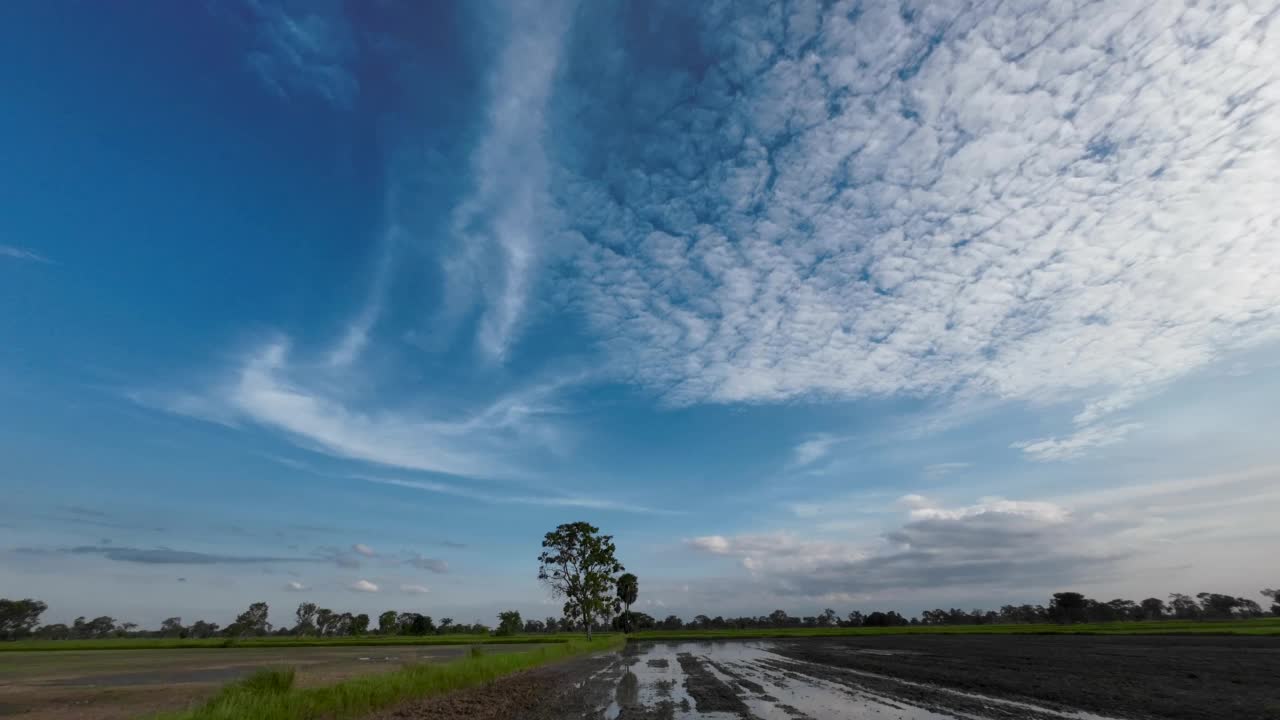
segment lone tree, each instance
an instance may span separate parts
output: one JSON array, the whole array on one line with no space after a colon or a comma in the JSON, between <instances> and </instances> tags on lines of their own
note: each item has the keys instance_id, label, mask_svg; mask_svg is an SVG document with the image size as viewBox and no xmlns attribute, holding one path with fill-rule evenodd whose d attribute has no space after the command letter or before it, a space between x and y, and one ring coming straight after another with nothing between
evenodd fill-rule
<instances>
[{"instance_id":1,"label":"lone tree","mask_svg":"<svg viewBox=\"0 0 1280 720\"><path fill-rule=\"evenodd\" d=\"M565 597L564 616L581 619L584 624L590 640L594 619L617 611L617 600L610 598L610 591L614 589L614 575L626 569L614 558L616 549L611 536L599 534L599 529L585 522L565 523L545 535L542 545L544 549L538 559L540 564L538 578L548 586L554 597Z\"/></svg>"},{"instance_id":2,"label":"lone tree","mask_svg":"<svg viewBox=\"0 0 1280 720\"><path fill-rule=\"evenodd\" d=\"M632 623L630 607L636 600L638 593L638 580L635 574L627 572L621 575L617 580L616 589L617 597L623 604L625 608L624 623L624 632L630 632Z\"/></svg>"}]
</instances>

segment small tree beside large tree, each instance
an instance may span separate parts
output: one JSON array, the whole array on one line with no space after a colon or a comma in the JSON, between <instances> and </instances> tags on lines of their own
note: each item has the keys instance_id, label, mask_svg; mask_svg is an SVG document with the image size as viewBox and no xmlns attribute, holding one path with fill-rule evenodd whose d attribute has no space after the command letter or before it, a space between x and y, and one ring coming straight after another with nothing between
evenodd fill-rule
<instances>
[{"instance_id":1,"label":"small tree beside large tree","mask_svg":"<svg viewBox=\"0 0 1280 720\"><path fill-rule=\"evenodd\" d=\"M638 580L635 574L627 572L618 577L616 587L617 597L625 607L623 626L625 632L631 632L633 623L630 607L636 601L638 594Z\"/></svg>"},{"instance_id":2,"label":"small tree beside large tree","mask_svg":"<svg viewBox=\"0 0 1280 720\"><path fill-rule=\"evenodd\" d=\"M564 615L582 621L590 640L595 619L617 613L619 602L610 596L615 588L614 576L626 569L615 558L616 549L611 535L600 535L598 528L585 522L565 523L546 534L542 543L543 551L539 556L539 579L546 584L554 596L565 598Z\"/></svg>"}]
</instances>

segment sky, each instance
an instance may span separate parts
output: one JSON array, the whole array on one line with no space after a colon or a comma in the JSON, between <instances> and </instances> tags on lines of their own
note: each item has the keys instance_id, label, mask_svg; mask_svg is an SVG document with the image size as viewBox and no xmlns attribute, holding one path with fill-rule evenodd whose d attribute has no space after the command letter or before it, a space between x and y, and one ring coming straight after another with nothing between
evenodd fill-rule
<instances>
[{"instance_id":1,"label":"sky","mask_svg":"<svg viewBox=\"0 0 1280 720\"><path fill-rule=\"evenodd\" d=\"M615 537L621 562L640 577L640 610L656 616L976 607L1045 602L1052 591L1077 590L1103 599L1215 591L1258 598L1280 537L1280 445L1275 444L1280 367L1280 12L1273 2L643 2L528 1L443 3L220 0L203 3L5 3L0 19L0 596L45 599L47 623L103 614L153 627L170 615L226 623L252 601L267 601L280 625L302 599L357 613L396 609L491 623L500 609L559 616L560 606L535 579L542 535L560 523L587 520Z\"/></svg>"}]
</instances>

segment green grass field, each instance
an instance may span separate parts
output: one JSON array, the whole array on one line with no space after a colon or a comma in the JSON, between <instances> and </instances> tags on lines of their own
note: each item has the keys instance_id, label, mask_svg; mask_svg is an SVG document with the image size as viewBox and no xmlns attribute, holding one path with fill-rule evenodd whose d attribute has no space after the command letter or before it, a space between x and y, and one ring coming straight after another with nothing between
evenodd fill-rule
<instances>
[{"instance_id":1,"label":"green grass field","mask_svg":"<svg viewBox=\"0 0 1280 720\"><path fill-rule=\"evenodd\" d=\"M156 720L303 720L317 718L336 720L359 717L408 699L426 697L487 683L508 674L572 656L614 649L626 642L621 635L596 637L593 641L573 640L524 652L488 656L477 646L469 657L446 663L413 665L397 671L364 677L319 688L294 689L292 670L267 670L228 686L206 703L192 710L160 715Z\"/></svg>"},{"instance_id":2,"label":"green grass field","mask_svg":"<svg viewBox=\"0 0 1280 720\"><path fill-rule=\"evenodd\" d=\"M506 636L477 635L393 636L370 635L354 637L272 637L187 639L169 638L118 638L91 640L29 640L0 642L0 651L117 650L220 648L232 647L247 648L436 645L455 645L545 643L562 643L585 638L583 634L557 634Z\"/></svg>"}]
</instances>

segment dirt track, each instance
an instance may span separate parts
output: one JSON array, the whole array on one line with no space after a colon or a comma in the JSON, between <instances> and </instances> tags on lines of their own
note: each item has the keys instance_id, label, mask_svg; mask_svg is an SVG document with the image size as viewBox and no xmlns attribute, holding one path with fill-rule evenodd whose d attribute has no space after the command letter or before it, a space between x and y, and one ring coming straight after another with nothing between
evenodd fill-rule
<instances>
[{"instance_id":1,"label":"dirt track","mask_svg":"<svg viewBox=\"0 0 1280 720\"><path fill-rule=\"evenodd\" d=\"M226 683L264 667L296 667L300 686L327 685L365 674L392 671L407 663L445 661L463 656L468 650L463 646L403 646L355 647L227 648L8 652L0 656L0 718L21 718L25 720L123 720L185 707L214 693ZM493 646L486 647L486 652L518 652L530 649L527 645Z\"/></svg>"},{"instance_id":2,"label":"dirt track","mask_svg":"<svg viewBox=\"0 0 1280 720\"><path fill-rule=\"evenodd\" d=\"M489 686L404 706L378 716L379 720L523 718L529 720L603 718L607 720L742 719L815 720L863 718L934 720L943 718L1043 720L1168 719L1280 720L1280 638L1244 637L916 636L845 639L629 645L622 653L577 660L517 675Z\"/></svg>"}]
</instances>

